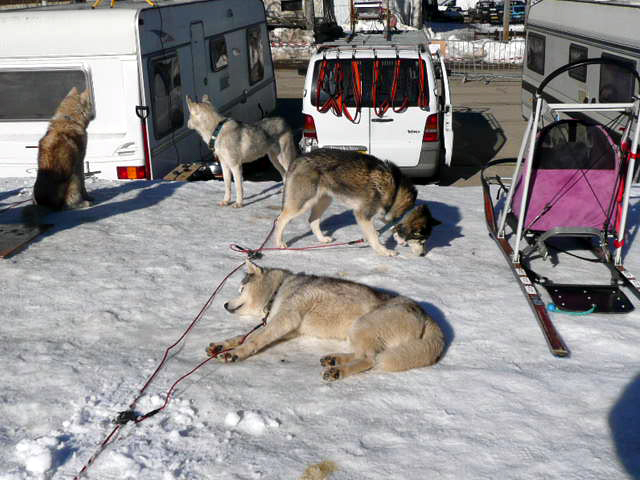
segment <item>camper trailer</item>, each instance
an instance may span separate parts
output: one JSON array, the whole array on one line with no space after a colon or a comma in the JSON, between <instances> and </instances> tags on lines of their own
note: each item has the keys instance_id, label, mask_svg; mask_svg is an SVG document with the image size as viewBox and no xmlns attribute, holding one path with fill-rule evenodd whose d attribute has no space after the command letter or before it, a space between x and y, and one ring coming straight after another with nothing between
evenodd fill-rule
<instances>
[{"instance_id":1,"label":"camper trailer","mask_svg":"<svg viewBox=\"0 0 640 480\"><path fill-rule=\"evenodd\" d=\"M558 0L540 0L529 2L526 21L527 45L522 78L522 112L525 119L530 116L533 103L533 95L545 76L567 63L590 58L605 58L625 64L637 70L640 60L640 37L637 32L640 21L640 0L616 1ZM632 75L626 70L612 63L584 66L570 71L553 79L544 92L545 100L550 103L605 103L630 102L633 95L637 92ZM619 113L595 111L583 114L604 125L614 122Z\"/></svg>"},{"instance_id":2,"label":"camper trailer","mask_svg":"<svg viewBox=\"0 0 640 480\"><path fill-rule=\"evenodd\" d=\"M113 9L106 6L93 9L87 4L0 12L0 177L36 175L38 142L46 131L48 122L60 101L72 87L90 88L97 116L89 125L85 171L105 179L161 178L181 163L209 161L212 155L196 132L187 128L188 115L185 96L201 99L206 93L221 112L238 120L250 122L260 119L275 108L276 88L262 0L212 0L184 2L164 1L154 8L144 2L118 2Z\"/></svg>"}]
</instances>

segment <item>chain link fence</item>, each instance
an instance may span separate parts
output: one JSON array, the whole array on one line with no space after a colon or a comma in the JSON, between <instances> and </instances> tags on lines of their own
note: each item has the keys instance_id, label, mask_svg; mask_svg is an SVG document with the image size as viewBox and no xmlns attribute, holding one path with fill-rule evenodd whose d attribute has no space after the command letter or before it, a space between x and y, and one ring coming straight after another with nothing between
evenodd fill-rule
<instances>
[{"instance_id":1,"label":"chain link fence","mask_svg":"<svg viewBox=\"0 0 640 480\"><path fill-rule=\"evenodd\" d=\"M440 47L451 76L464 80L483 80L488 81L497 79L519 81L522 75L522 69L525 46L525 39L516 39L506 42L486 39L482 40L456 40L436 41Z\"/></svg>"}]
</instances>

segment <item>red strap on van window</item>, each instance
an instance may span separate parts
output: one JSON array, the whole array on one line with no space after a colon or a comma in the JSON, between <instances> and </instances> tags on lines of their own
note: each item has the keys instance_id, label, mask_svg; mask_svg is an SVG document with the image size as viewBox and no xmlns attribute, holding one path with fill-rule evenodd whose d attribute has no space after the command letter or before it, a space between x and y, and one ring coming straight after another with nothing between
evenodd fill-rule
<instances>
[{"instance_id":1,"label":"red strap on van window","mask_svg":"<svg viewBox=\"0 0 640 480\"><path fill-rule=\"evenodd\" d=\"M342 107L346 118L353 123L358 123L360 119L362 99L362 82L358 60L357 62L354 58L351 63L351 82L355 104L356 111L353 117L348 110L347 105L343 103Z\"/></svg>"},{"instance_id":2,"label":"red strap on van window","mask_svg":"<svg viewBox=\"0 0 640 480\"><path fill-rule=\"evenodd\" d=\"M408 107L409 99L406 90L402 103L399 107L395 108L395 103L398 87L400 73L401 59L397 57L396 61L394 73L394 77L392 87L392 92L391 105L394 112L399 113L405 111Z\"/></svg>"},{"instance_id":3,"label":"red strap on van window","mask_svg":"<svg viewBox=\"0 0 640 480\"><path fill-rule=\"evenodd\" d=\"M425 86L426 70L425 72L426 66L420 54L418 58L419 64L419 83L418 106L422 109L428 109L428 101L427 90Z\"/></svg>"},{"instance_id":4,"label":"red strap on van window","mask_svg":"<svg viewBox=\"0 0 640 480\"><path fill-rule=\"evenodd\" d=\"M336 116L341 116L342 114L343 92L342 87L344 76L341 62L337 59L333 69L333 76L336 87L335 92L329 92L329 99L323 104L320 103L320 94L324 84L327 69L328 61L323 59L318 77L316 92L316 104L317 110L321 113L326 113L330 108Z\"/></svg>"}]
</instances>

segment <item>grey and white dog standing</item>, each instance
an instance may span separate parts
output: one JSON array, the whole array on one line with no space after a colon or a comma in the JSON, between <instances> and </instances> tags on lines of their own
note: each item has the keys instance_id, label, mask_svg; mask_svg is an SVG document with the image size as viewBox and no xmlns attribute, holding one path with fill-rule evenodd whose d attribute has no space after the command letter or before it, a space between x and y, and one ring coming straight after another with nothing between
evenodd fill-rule
<instances>
[{"instance_id":1,"label":"grey and white dog standing","mask_svg":"<svg viewBox=\"0 0 640 480\"><path fill-rule=\"evenodd\" d=\"M394 256L398 253L388 249L381 244L376 230L373 224L373 216L381 214L386 222L394 221L400 218L415 205L417 191L412 183L395 164L363 153L331 149L318 149L295 159L289 167L285 182L282 210L278 218L275 234L276 241L279 247L287 248L282 236L286 225L294 218L310 210L309 225L319 242L330 243L332 238L323 234L320 228L320 218L334 199L353 210L355 218L366 240L379 255Z\"/></svg>"},{"instance_id":2,"label":"grey and white dog standing","mask_svg":"<svg viewBox=\"0 0 640 480\"><path fill-rule=\"evenodd\" d=\"M239 296L226 303L225 308L231 313L265 319L266 325L252 333L242 342L244 334L219 342L212 342L207 349L208 354L226 362L235 362L249 357L278 341L302 335L328 339L348 340L353 351L348 353L332 353L321 358L320 363L324 367L323 378L329 382L372 369L393 372L433 365L441 356L445 346L443 333L439 325L414 301L408 298L373 289L363 284L329 277L293 273L289 270L260 267L247 260L247 274L243 279Z\"/></svg>"},{"instance_id":3,"label":"grey and white dog standing","mask_svg":"<svg viewBox=\"0 0 640 480\"><path fill-rule=\"evenodd\" d=\"M266 155L283 178L290 162L295 158L297 152L292 132L285 120L279 117L269 117L251 124L237 121L222 115L216 110L208 96L204 95L201 102L193 101L188 95L186 99L190 115L188 122L188 127L198 132L203 140L214 152L221 164L225 188L224 200L218 203L221 207L231 204L231 190L232 176L236 186L236 200L233 207L242 207L244 198L242 165L256 160Z\"/></svg>"}]
</instances>

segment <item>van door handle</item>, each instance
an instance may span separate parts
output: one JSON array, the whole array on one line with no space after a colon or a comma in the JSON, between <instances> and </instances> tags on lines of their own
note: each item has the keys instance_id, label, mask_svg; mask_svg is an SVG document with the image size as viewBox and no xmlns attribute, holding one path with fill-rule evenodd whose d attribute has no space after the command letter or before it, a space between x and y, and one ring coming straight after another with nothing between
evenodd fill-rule
<instances>
[{"instance_id":1,"label":"van door handle","mask_svg":"<svg viewBox=\"0 0 640 480\"><path fill-rule=\"evenodd\" d=\"M393 119L389 118L375 118L370 121L375 122L390 122L394 121Z\"/></svg>"}]
</instances>

